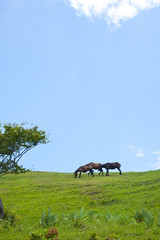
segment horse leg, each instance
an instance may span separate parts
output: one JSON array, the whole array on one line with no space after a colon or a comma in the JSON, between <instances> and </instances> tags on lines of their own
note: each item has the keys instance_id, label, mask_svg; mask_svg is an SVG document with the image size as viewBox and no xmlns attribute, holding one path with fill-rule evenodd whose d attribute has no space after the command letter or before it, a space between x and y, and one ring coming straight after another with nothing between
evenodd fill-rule
<instances>
[{"instance_id":1,"label":"horse leg","mask_svg":"<svg viewBox=\"0 0 160 240\"><path fill-rule=\"evenodd\" d=\"M103 176L104 174L103 173L103 169L101 169L102 171L101 172Z\"/></svg>"},{"instance_id":2,"label":"horse leg","mask_svg":"<svg viewBox=\"0 0 160 240\"><path fill-rule=\"evenodd\" d=\"M81 171L79 174L79 178L81 178Z\"/></svg>"},{"instance_id":3,"label":"horse leg","mask_svg":"<svg viewBox=\"0 0 160 240\"><path fill-rule=\"evenodd\" d=\"M91 176L92 174L94 178L93 170L89 171L91 172Z\"/></svg>"},{"instance_id":4,"label":"horse leg","mask_svg":"<svg viewBox=\"0 0 160 240\"><path fill-rule=\"evenodd\" d=\"M102 172L102 175L103 175L102 171L100 170L99 169L99 174L97 175L100 175Z\"/></svg>"},{"instance_id":5,"label":"horse leg","mask_svg":"<svg viewBox=\"0 0 160 240\"><path fill-rule=\"evenodd\" d=\"M107 167L106 176L109 176L109 169Z\"/></svg>"},{"instance_id":6,"label":"horse leg","mask_svg":"<svg viewBox=\"0 0 160 240\"><path fill-rule=\"evenodd\" d=\"M102 169L98 169L99 173L98 175L100 175L102 171Z\"/></svg>"},{"instance_id":7,"label":"horse leg","mask_svg":"<svg viewBox=\"0 0 160 240\"><path fill-rule=\"evenodd\" d=\"M99 175L101 172L103 176L103 169L101 169Z\"/></svg>"},{"instance_id":8,"label":"horse leg","mask_svg":"<svg viewBox=\"0 0 160 240\"><path fill-rule=\"evenodd\" d=\"M120 174L121 176L122 174L122 173L120 169L121 168L116 168L119 170Z\"/></svg>"},{"instance_id":9,"label":"horse leg","mask_svg":"<svg viewBox=\"0 0 160 240\"><path fill-rule=\"evenodd\" d=\"M103 176L103 170L104 169L100 168L98 169L99 173L98 175L100 175L102 173Z\"/></svg>"}]
</instances>

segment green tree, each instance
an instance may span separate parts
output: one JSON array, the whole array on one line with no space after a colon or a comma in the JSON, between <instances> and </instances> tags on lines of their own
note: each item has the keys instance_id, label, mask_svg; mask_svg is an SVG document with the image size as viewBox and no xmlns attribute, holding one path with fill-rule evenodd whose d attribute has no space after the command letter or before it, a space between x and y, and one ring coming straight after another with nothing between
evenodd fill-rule
<instances>
[{"instance_id":1,"label":"green tree","mask_svg":"<svg viewBox=\"0 0 160 240\"><path fill-rule=\"evenodd\" d=\"M20 125L13 123L15 124L3 124L5 125L0 124L0 177L4 175L4 174L13 173L22 173L27 171L27 169L23 168L23 166L18 164L23 155L27 153L28 151L41 144L45 144L49 142L47 135L46 137L46 132L41 130L36 126L29 128L26 127L26 124L20 124Z\"/></svg>"}]
</instances>

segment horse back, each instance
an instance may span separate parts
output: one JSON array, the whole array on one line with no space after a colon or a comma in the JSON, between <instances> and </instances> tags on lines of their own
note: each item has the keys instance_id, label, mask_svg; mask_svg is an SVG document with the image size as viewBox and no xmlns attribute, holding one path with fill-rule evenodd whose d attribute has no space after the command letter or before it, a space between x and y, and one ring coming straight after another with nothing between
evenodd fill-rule
<instances>
[{"instance_id":1,"label":"horse back","mask_svg":"<svg viewBox=\"0 0 160 240\"><path fill-rule=\"evenodd\" d=\"M100 168L102 164L101 163L97 163L91 162L87 164L86 165L86 166L90 165L93 169L99 169Z\"/></svg>"},{"instance_id":2,"label":"horse back","mask_svg":"<svg viewBox=\"0 0 160 240\"><path fill-rule=\"evenodd\" d=\"M88 164L87 165L81 166L78 168L78 171L82 172L86 172L91 170L92 168L92 166Z\"/></svg>"},{"instance_id":3,"label":"horse back","mask_svg":"<svg viewBox=\"0 0 160 240\"><path fill-rule=\"evenodd\" d=\"M117 162L113 162L109 163L110 162L107 163L102 165L102 168L104 165L105 168L110 169L120 168L121 166L121 164Z\"/></svg>"}]
</instances>

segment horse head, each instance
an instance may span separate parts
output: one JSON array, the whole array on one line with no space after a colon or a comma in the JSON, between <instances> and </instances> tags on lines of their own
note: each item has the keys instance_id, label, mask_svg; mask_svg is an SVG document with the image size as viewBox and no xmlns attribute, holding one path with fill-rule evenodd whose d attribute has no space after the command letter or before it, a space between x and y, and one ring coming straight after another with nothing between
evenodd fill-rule
<instances>
[{"instance_id":1,"label":"horse head","mask_svg":"<svg viewBox=\"0 0 160 240\"><path fill-rule=\"evenodd\" d=\"M76 179L77 175L77 169L74 173Z\"/></svg>"}]
</instances>

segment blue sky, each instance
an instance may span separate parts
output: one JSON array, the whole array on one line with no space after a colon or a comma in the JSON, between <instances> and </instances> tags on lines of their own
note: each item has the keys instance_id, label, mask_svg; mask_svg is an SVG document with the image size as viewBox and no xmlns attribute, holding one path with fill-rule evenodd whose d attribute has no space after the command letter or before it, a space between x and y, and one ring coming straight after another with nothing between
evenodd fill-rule
<instances>
[{"instance_id":1,"label":"blue sky","mask_svg":"<svg viewBox=\"0 0 160 240\"><path fill-rule=\"evenodd\" d=\"M48 145L39 146L25 155L20 163L26 167L41 171L72 172L80 166L92 161L101 163L117 161L121 163L123 171L144 171L160 169L160 113L159 109L160 101L160 27L160 1L142 0L121 1L113 0L86 0L0 0L0 74L1 92L0 96L1 108L1 123L19 123L26 122L35 124L48 133L51 141Z\"/></svg>"}]
</instances>

